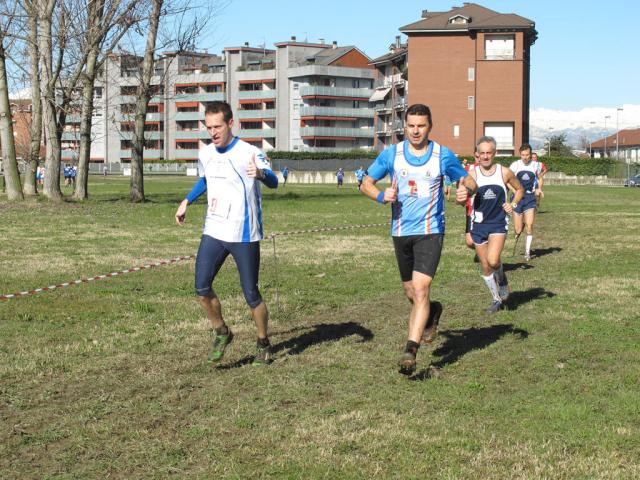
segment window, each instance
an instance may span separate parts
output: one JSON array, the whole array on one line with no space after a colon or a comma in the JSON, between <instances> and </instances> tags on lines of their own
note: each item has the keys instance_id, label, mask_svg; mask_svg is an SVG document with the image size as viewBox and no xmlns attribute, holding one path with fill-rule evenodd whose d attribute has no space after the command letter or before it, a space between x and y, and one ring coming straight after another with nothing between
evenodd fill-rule
<instances>
[{"instance_id":1,"label":"window","mask_svg":"<svg viewBox=\"0 0 640 480\"><path fill-rule=\"evenodd\" d=\"M353 108L360 108L360 101L356 100L354 100L353 103Z\"/></svg>"},{"instance_id":2,"label":"window","mask_svg":"<svg viewBox=\"0 0 640 480\"><path fill-rule=\"evenodd\" d=\"M95 88L94 89L94 98L97 99L101 99L102 97L102 87L97 87Z\"/></svg>"},{"instance_id":3,"label":"window","mask_svg":"<svg viewBox=\"0 0 640 480\"><path fill-rule=\"evenodd\" d=\"M299 83L294 83L293 86L293 90L295 91L299 90Z\"/></svg>"},{"instance_id":4,"label":"window","mask_svg":"<svg viewBox=\"0 0 640 480\"><path fill-rule=\"evenodd\" d=\"M468 110L473 110L475 107L475 97L473 96L468 96Z\"/></svg>"},{"instance_id":5,"label":"window","mask_svg":"<svg viewBox=\"0 0 640 480\"><path fill-rule=\"evenodd\" d=\"M453 135L456 139L457 138L460 136L460 126L458 125L454 125L453 130Z\"/></svg>"},{"instance_id":6,"label":"window","mask_svg":"<svg viewBox=\"0 0 640 480\"><path fill-rule=\"evenodd\" d=\"M514 144L514 124L511 122L493 122L484 124L484 135L493 137L496 140L498 153L501 154L506 154L513 153L515 149Z\"/></svg>"},{"instance_id":7,"label":"window","mask_svg":"<svg viewBox=\"0 0 640 480\"><path fill-rule=\"evenodd\" d=\"M475 69L474 67L470 67L469 69L468 67L468 81L474 81L475 79Z\"/></svg>"},{"instance_id":8,"label":"window","mask_svg":"<svg viewBox=\"0 0 640 480\"><path fill-rule=\"evenodd\" d=\"M513 35L485 35L485 58L489 60L510 60L515 58L515 39Z\"/></svg>"},{"instance_id":9,"label":"window","mask_svg":"<svg viewBox=\"0 0 640 480\"><path fill-rule=\"evenodd\" d=\"M360 86L360 81L357 79L353 79L352 84L353 88L359 88Z\"/></svg>"}]
</instances>

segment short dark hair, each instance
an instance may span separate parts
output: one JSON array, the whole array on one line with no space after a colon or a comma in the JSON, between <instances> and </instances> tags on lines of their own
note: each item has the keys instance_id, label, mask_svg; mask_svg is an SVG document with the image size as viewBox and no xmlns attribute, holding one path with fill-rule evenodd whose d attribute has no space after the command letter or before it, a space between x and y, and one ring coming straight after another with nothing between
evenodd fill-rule
<instances>
[{"instance_id":1,"label":"short dark hair","mask_svg":"<svg viewBox=\"0 0 640 480\"><path fill-rule=\"evenodd\" d=\"M224 122L228 123L233 117L231 106L227 102L221 101L214 101L207 104L205 111L205 116L212 114L223 113Z\"/></svg>"},{"instance_id":2,"label":"short dark hair","mask_svg":"<svg viewBox=\"0 0 640 480\"><path fill-rule=\"evenodd\" d=\"M414 104L410 105L405 113L405 122L409 115L427 116L430 126L432 126L432 119L431 112L429 107L423 104Z\"/></svg>"},{"instance_id":3,"label":"short dark hair","mask_svg":"<svg viewBox=\"0 0 640 480\"><path fill-rule=\"evenodd\" d=\"M532 148L530 144L526 143L523 143L519 149L519 152L524 152L522 151L528 150L532 151Z\"/></svg>"}]
</instances>

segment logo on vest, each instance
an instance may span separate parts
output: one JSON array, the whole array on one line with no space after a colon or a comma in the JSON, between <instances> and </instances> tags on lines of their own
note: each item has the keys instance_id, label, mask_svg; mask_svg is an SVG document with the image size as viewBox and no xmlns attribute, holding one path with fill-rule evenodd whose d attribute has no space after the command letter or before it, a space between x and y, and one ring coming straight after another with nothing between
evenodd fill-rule
<instances>
[{"instance_id":1,"label":"logo on vest","mask_svg":"<svg viewBox=\"0 0 640 480\"><path fill-rule=\"evenodd\" d=\"M408 174L408 171L405 169L401 169L403 170L400 170L399 174L401 178L406 178Z\"/></svg>"},{"instance_id":2,"label":"logo on vest","mask_svg":"<svg viewBox=\"0 0 640 480\"><path fill-rule=\"evenodd\" d=\"M522 180L530 180L531 178L528 173L524 173L522 176Z\"/></svg>"},{"instance_id":3,"label":"logo on vest","mask_svg":"<svg viewBox=\"0 0 640 480\"><path fill-rule=\"evenodd\" d=\"M493 192L494 191L489 189L484 192L483 197L482 195L483 200L493 200L497 198L497 195Z\"/></svg>"}]
</instances>

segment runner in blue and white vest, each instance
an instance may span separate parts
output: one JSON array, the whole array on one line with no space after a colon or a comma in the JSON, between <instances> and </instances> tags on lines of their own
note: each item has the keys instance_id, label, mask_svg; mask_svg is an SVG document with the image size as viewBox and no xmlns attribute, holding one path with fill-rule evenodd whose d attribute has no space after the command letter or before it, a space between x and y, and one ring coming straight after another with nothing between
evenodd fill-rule
<instances>
[{"instance_id":1,"label":"runner in blue and white vest","mask_svg":"<svg viewBox=\"0 0 640 480\"><path fill-rule=\"evenodd\" d=\"M205 112L205 125L212 142L199 151L198 171L200 178L180 205L175 215L178 224L183 226L188 205L207 191L207 209L204 228L195 264L195 287L201 305L204 309L215 332L212 349L208 359L210 363L217 363L222 359L226 346L233 340L233 334L223 320L220 301L212 287L213 281L229 254L233 257L237 266L244 295L257 329L257 353L253 364L265 364L271 362L271 351L268 336L268 309L258 289L258 277L260 261L260 241L263 237L261 183L270 188L277 188L278 180L264 154L256 147L233 136L231 131L233 123L232 110L228 103L216 101L207 105Z\"/></svg>"},{"instance_id":2,"label":"runner in blue and white vest","mask_svg":"<svg viewBox=\"0 0 640 480\"><path fill-rule=\"evenodd\" d=\"M521 159L516 161L511 164L510 169L516 176L526 191L523 198L514 210L514 227L516 239L519 237L523 229L523 221L527 233L525 245L525 261L529 261L531 257L531 248L533 237L533 225L535 220L536 206L536 195L540 195L543 185L541 163L532 160L532 150L530 144L524 144L519 148Z\"/></svg>"},{"instance_id":3,"label":"runner in blue and white vest","mask_svg":"<svg viewBox=\"0 0 640 480\"><path fill-rule=\"evenodd\" d=\"M358 189L360 190L362 183L363 180L366 174L366 172L363 167L364 166L360 166L355 172L356 179L358 184Z\"/></svg>"},{"instance_id":4,"label":"runner in blue and white vest","mask_svg":"<svg viewBox=\"0 0 640 480\"><path fill-rule=\"evenodd\" d=\"M436 272L442 250L445 224L443 185L444 176L448 175L453 182L461 181L456 193L456 203L464 204L468 196L476 192L475 180L470 179L454 153L447 148L429 139L432 123L431 111L426 105L416 104L409 107L405 114L405 140L384 150L367 170L368 176L364 179L361 190L366 196L381 203L392 203L391 231L398 265L405 293L412 304L409 325L408 340L399 361L400 372L409 375L416 370L416 356L421 340L428 342L435 338L442 307L439 302L430 302L430 287ZM375 184L388 175L392 185L381 192Z\"/></svg>"},{"instance_id":5,"label":"runner in blue and white vest","mask_svg":"<svg viewBox=\"0 0 640 480\"><path fill-rule=\"evenodd\" d=\"M472 206L470 232L479 261L483 278L492 296L492 303L486 313L495 313L501 309L503 301L507 300L509 293L508 282L500 259L508 230L508 214L511 214L524 194L524 189L512 171L493 162L497 147L494 137L483 136L476 143L476 149L480 163L471 168L469 174L476 180L477 190ZM516 192L511 204L507 200L507 193L508 185Z\"/></svg>"}]
</instances>

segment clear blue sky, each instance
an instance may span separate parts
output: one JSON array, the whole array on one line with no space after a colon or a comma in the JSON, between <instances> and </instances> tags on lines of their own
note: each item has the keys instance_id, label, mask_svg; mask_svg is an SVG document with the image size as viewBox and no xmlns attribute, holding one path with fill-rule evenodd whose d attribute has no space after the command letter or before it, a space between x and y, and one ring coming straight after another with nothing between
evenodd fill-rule
<instances>
[{"instance_id":1,"label":"clear blue sky","mask_svg":"<svg viewBox=\"0 0 640 480\"><path fill-rule=\"evenodd\" d=\"M640 36L637 31L637 22L640 17L640 2L629 0L611 0L603 2L570 0L486 0L476 3L502 13L515 13L535 22L539 37L532 49L531 80L531 107L567 110L578 110L585 107L614 107L624 104L640 104L640 56L638 52ZM398 28L420 19L422 9L446 11L463 2L451 0L396 1L388 0L325 0L317 2L302 2L298 0L232 0L215 23L214 34L201 43L202 47L219 53L224 46L239 46L248 41L252 47L266 42L267 48L294 35L300 40L316 41L323 37L328 44L335 39L339 45L356 45L372 58L386 53L389 45L399 33Z\"/></svg>"}]
</instances>

